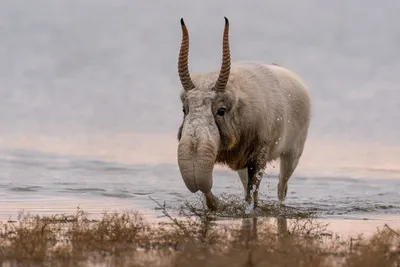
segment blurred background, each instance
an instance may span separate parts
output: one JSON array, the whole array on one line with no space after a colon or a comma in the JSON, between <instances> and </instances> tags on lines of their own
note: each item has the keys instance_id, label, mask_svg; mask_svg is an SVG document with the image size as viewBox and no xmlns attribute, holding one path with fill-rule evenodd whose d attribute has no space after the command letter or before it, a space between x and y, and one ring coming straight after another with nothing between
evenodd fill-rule
<instances>
[{"instance_id":1,"label":"blurred background","mask_svg":"<svg viewBox=\"0 0 400 267\"><path fill-rule=\"evenodd\" d=\"M181 104L179 98L180 85L177 70L177 59L181 37L179 19L183 17L189 30L191 43L189 63L191 72L204 72L219 69L221 60L221 42L225 16L229 17L232 60L253 60L283 65L301 75L310 89L312 102L312 123L304 155L299 166L299 173L304 172L329 175L335 172L348 172L361 176L381 171L385 177L400 177L400 89L400 55L400 2L393 0L318 1L314 0L290 1L204 1L52 0L2 0L0 7L0 150L5 151L25 151L94 158L129 164L176 164L176 134L182 118Z\"/></svg>"}]
</instances>

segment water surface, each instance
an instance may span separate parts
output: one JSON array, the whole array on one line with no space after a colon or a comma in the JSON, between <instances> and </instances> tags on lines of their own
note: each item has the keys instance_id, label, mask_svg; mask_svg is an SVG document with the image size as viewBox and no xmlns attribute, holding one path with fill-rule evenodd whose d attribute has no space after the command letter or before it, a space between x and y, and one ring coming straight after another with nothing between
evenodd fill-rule
<instances>
[{"instance_id":1,"label":"water surface","mask_svg":"<svg viewBox=\"0 0 400 267\"><path fill-rule=\"evenodd\" d=\"M136 209L151 218L162 215L152 198L165 205L172 214L177 214L185 201L197 206L201 201L201 194L191 194L184 185L176 164L160 164L154 165L124 164L83 158L59 156L50 154L24 151L1 151L0 156L0 219L4 220L16 216L17 212L23 210L36 213L50 213L74 212L77 206L93 214L99 214L106 210ZM385 179L381 176L365 178L354 178L342 176L332 177L309 177L296 174L290 179L288 194L285 204L302 211L316 212L318 216L332 218L371 218L386 215L400 215L400 179ZM237 174L227 169L215 168L214 173L214 185L213 190L218 197L238 204L243 198L243 189ZM278 179L271 166L266 172L260 188L262 200L272 205L277 203L276 187ZM234 218L237 214L229 214Z\"/></svg>"}]
</instances>

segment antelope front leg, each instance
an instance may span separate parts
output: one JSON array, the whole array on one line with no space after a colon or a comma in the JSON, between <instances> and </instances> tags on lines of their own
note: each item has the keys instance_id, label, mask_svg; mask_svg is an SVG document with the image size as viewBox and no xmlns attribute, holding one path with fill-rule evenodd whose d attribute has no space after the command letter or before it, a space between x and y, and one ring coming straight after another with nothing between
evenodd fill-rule
<instances>
[{"instance_id":1,"label":"antelope front leg","mask_svg":"<svg viewBox=\"0 0 400 267\"><path fill-rule=\"evenodd\" d=\"M254 204L254 208L255 210L258 206L259 196L258 198L260 184L263 177L264 171L264 169L260 169L256 174L254 183L256 188L255 189L253 193Z\"/></svg>"},{"instance_id":2,"label":"antelope front leg","mask_svg":"<svg viewBox=\"0 0 400 267\"><path fill-rule=\"evenodd\" d=\"M246 195L245 199L248 204L251 205L252 199L252 194L251 194L253 190L254 180L254 171L255 167L254 164L250 164L247 168L247 173L248 171L247 178L248 176L247 186Z\"/></svg>"},{"instance_id":3,"label":"antelope front leg","mask_svg":"<svg viewBox=\"0 0 400 267\"><path fill-rule=\"evenodd\" d=\"M253 199L253 209L257 208L259 197L258 199L259 187L263 176L264 170L257 164L252 163L248 167L248 181L246 195L246 201L250 206Z\"/></svg>"}]
</instances>

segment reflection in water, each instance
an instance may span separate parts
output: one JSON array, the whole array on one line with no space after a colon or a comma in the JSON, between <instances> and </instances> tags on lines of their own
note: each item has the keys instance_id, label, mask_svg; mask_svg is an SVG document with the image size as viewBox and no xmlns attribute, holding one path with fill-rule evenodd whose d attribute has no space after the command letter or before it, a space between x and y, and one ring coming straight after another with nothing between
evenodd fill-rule
<instances>
[{"instance_id":1,"label":"reflection in water","mask_svg":"<svg viewBox=\"0 0 400 267\"><path fill-rule=\"evenodd\" d=\"M245 241L247 245L253 240L257 238L257 216L250 216L252 217L244 218L242 219L241 230L241 239Z\"/></svg>"},{"instance_id":2,"label":"reflection in water","mask_svg":"<svg viewBox=\"0 0 400 267\"><path fill-rule=\"evenodd\" d=\"M285 217L277 217L277 225L278 237L280 238L285 236L288 232L287 222L287 218Z\"/></svg>"},{"instance_id":3,"label":"reflection in water","mask_svg":"<svg viewBox=\"0 0 400 267\"><path fill-rule=\"evenodd\" d=\"M305 230L304 233L311 234L321 234L328 237L333 234L344 237L349 237L358 238L360 233L365 237L371 236L375 233L377 229L382 229L385 225L389 225L395 229L400 229L400 223L399 216L383 216L360 219L355 217L351 217L344 219L340 217L334 218L316 218L312 220L306 218L298 220L289 218L285 216L268 217L253 216L246 218L242 218L240 228L241 237L249 246L252 241L257 241L258 236L267 229L277 234L277 238L278 242L283 242L289 233L289 228L294 232ZM289 226L289 222L294 222L295 224L290 227Z\"/></svg>"},{"instance_id":4,"label":"reflection in water","mask_svg":"<svg viewBox=\"0 0 400 267\"><path fill-rule=\"evenodd\" d=\"M249 245L252 241L256 241L258 237L258 228L259 224L263 223L267 223L268 220L272 219L271 225L276 224L276 231L278 238L278 240L282 240L286 235L288 233L287 218L283 216L279 216L275 218L260 218L254 214L253 216L242 219L241 226L241 236L244 241Z\"/></svg>"}]
</instances>

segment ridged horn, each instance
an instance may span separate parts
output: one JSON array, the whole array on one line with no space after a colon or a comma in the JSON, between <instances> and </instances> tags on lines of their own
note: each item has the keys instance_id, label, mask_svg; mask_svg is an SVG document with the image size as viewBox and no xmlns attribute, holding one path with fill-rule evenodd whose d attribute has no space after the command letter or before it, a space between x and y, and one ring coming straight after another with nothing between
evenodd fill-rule
<instances>
[{"instance_id":1,"label":"ridged horn","mask_svg":"<svg viewBox=\"0 0 400 267\"><path fill-rule=\"evenodd\" d=\"M189 42L189 36L188 31L185 25L183 18L181 18L180 23L181 23L182 33L182 38L179 56L178 67L178 71L181 83L185 91L189 91L195 87L191 79L188 67Z\"/></svg>"},{"instance_id":2,"label":"ridged horn","mask_svg":"<svg viewBox=\"0 0 400 267\"><path fill-rule=\"evenodd\" d=\"M224 91L226 87L228 80L230 72L231 59L230 57L229 36L229 21L225 16L225 25L223 37L223 52L222 63L220 72L219 77L215 85L215 90L218 91Z\"/></svg>"}]
</instances>

